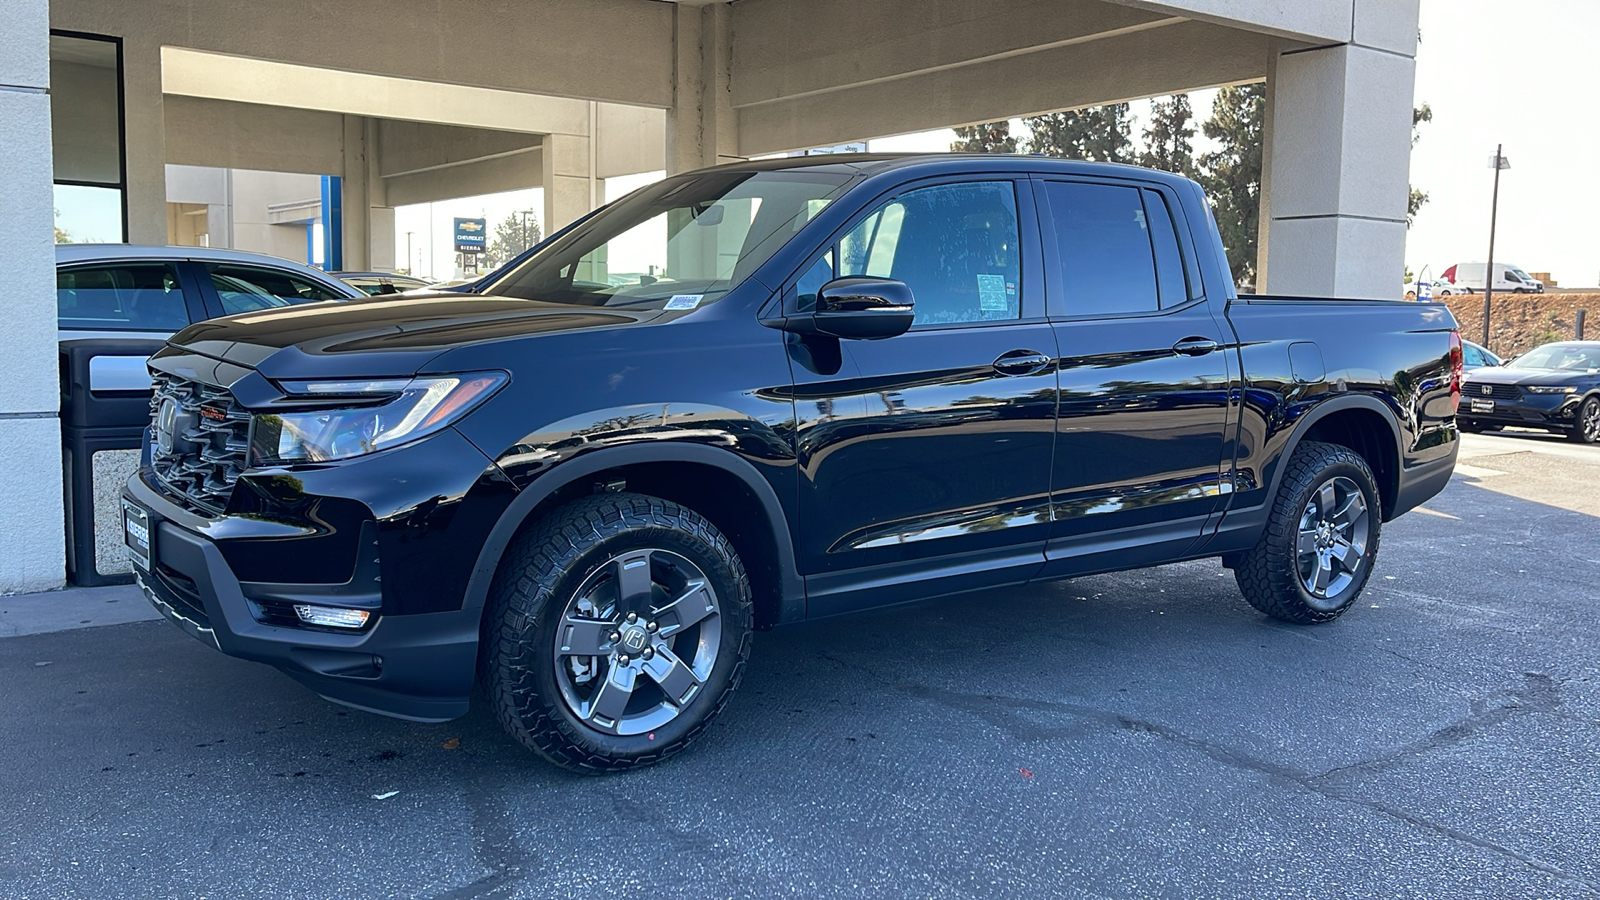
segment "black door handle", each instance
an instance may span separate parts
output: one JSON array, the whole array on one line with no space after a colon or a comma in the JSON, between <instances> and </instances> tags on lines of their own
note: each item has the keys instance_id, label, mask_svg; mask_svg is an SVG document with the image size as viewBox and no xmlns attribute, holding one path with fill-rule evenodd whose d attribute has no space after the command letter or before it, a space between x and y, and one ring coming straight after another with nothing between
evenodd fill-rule
<instances>
[{"instance_id":1,"label":"black door handle","mask_svg":"<svg viewBox=\"0 0 1600 900\"><path fill-rule=\"evenodd\" d=\"M1020 349L1007 352L994 361L993 368L1002 375L1014 376L1032 374L1050 365L1051 357L1037 351Z\"/></svg>"},{"instance_id":2,"label":"black door handle","mask_svg":"<svg viewBox=\"0 0 1600 900\"><path fill-rule=\"evenodd\" d=\"M1171 348L1178 354L1193 356L1200 356L1217 350L1220 345L1215 341L1208 338L1198 337L1190 337L1179 341Z\"/></svg>"}]
</instances>

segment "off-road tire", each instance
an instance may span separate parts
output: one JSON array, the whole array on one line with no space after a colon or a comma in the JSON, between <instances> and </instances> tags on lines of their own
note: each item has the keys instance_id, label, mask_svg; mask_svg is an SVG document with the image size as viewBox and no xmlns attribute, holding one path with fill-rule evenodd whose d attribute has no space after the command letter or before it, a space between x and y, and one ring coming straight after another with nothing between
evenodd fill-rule
<instances>
[{"instance_id":1,"label":"off-road tire","mask_svg":"<svg viewBox=\"0 0 1600 900\"><path fill-rule=\"evenodd\" d=\"M1354 603L1374 569L1381 535L1381 505L1375 479L1367 463L1355 450L1339 445L1304 440L1291 454L1264 532L1255 546L1241 554L1234 568L1236 581L1246 600L1259 611L1274 618L1297 624L1316 624L1334 621ZM1350 584L1333 596L1321 601L1307 591L1300 578L1297 544L1302 516L1313 492L1330 479L1341 476L1352 480L1359 488L1367 505L1368 538L1364 557Z\"/></svg>"},{"instance_id":2,"label":"off-road tire","mask_svg":"<svg viewBox=\"0 0 1600 900\"><path fill-rule=\"evenodd\" d=\"M486 628L486 692L499 722L511 736L553 763L578 773L597 774L654 764L681 751L703 732L725 705L742 678L750 651L753 610L748 575L732 544L706 518L676 503L641 494L612 492L581 499L548 513L515 539L502 560L491 591ZM558 620L584 580L617 553L646 547L667 549L694 561L712 582L720 605L721 641L713 667L702 688L674 719L650 733L626 736L599 732L580 721L562 698L552 657Z\"/></svg>"}]
</instances>

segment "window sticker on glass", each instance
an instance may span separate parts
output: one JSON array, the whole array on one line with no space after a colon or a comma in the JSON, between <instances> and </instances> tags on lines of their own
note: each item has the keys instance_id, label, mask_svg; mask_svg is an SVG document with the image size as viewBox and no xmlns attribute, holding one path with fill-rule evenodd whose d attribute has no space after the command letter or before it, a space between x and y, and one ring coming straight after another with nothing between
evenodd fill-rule
<instances>
[{"instance_id":1,"label":"window sticker on glass","mask_svg":"<svg viewBox=\"0 0 1600 900\"><path fill-rule=\"evenodd\" d=\"M977 279L980 309L984 311L1004 311L1008 309L1006 277L999 274L977 274Z\"/></svg>"},{"instance_id":2,"label":"window sticker on glass","mask_svg":"<svg viewBox=\"0 0 1600 900\"><path fill-rule=\"evenodd\" d=\"M699 294L678 294L672 296L667 302L664 308L667 310L687 310L696 308L700 302L703 295Z\"/></svg>"}]
</instances>

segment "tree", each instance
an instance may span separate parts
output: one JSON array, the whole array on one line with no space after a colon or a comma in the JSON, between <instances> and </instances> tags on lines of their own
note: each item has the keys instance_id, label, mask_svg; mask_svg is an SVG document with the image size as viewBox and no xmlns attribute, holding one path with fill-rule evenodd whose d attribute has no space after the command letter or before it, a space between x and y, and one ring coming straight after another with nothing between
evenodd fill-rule
<instances>
[{"instance_id":1,"label":"tree","mask_svg":"<svg viewBox=\"0 0 1600 900\"><path fill-rule=\"evenodd\" d=\"M1199 174L1213 205L1213 210L1236 285L1254 285L1258 245L1265 95L1264 84L1221 87L1213 105L1211 116L1201 127L1205 136L1221 146L1200 158Z\"/></svg>"},{"instance_id":2,"label":"tree","mask_svg":"<svg viewBox=\"0 0 1600 900\"><path fill-rule=\"evenodd\" d=\"M1187 94L1176 94L1167 99L1152 101L1149 126L1142 131L1146 146L1138 155L1138 164L1145 167L1171 172L1191 177L1196 173L1192 140L1196 132L1192 124L1193 111Z\"/></svg>"},{"instance_id":3,"label":"tree","mask_svg":"<svg viewBox=\"0 0 1600 900\"><path fill-rule=\"evenodd\" d=\"M986 153L1015 153L1018 149L1018 139L1010 134L1010 124L1007 119L1006 120L953 129L958 139L950 145L951 152Z\"/></svg>"},{"instance_id":4,"label":"tree","mask_svg":"<svg viewBox=\"0 0 1600 900\"><path fill-rule=\"evenodd\" d=\"M1417 214L1420 210L1429 200L1429 194L1411 186L1409 193L1407 211L1407 224L1408 228L1412 225ZM1429 104L1425 102L1419 107L1413 107L1413 124L1412 147L1420 141L1420 125L1432 121L1433 113Z\"/></svg>"},{"instance_id":5,"label":"tree","mask_svg":"<svg viewBox=\"0 0 1600 900\"><path fill-rule=\"evenodd\" d=\"M486 269L492 270L504 265L542 239L541 227L537 218L531 210L514 212L499 224L485 254L484 264Z\"/></svg>"},{"instance_id":6,"label":"tree","mask_svg":"<svg viewBox=\"0 0 1600 900\"><path fill-rule=\"evenodd\" d=\"M1032 133L1026 142L1026 152L1089 161L1127 163L1133 161L1134 155L1131 139L1131 117L1128 104L1122 103L1030 117L1023 120Z\"/></svg>"}]
</instances>

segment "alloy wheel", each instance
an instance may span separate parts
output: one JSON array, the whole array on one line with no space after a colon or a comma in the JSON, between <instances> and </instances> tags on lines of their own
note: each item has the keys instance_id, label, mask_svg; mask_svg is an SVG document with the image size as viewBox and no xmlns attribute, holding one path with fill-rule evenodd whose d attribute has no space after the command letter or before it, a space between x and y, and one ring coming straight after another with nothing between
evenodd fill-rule
<instances>
[{"instance_id":1,"label":"alloy wheel","mask_svg":"<svg viewBox=\"0 0 1600 900\"><path fill-rule=\"evenodd\" d=\"M1335 600L1359 575L1361 566L1365 564L1369 530L1367 517L1371 514L1362 492L1354 481L1344 476L1335 476L1325 482L1311 494L1300 520L1296 553L1299 577L1302 585L1311 598L1311 606L1321 609L1330 609L1339 605Z\"/></svg>"},{"instance_id":2,"label":"alloy wheel","mask_svg":"<svg viewBox=\"0 0 1600 900\"><path fill-rule=\"evenodd\" d=\"M651 732L674 720L699 693L716 661L721 640L720 601L705 572L685 556L661 548L623 552L600 565L584 580L562 613L553 650L556 678L564 703L579 722L602 733L627 736Z\"/></svg>"}]
</instances>

